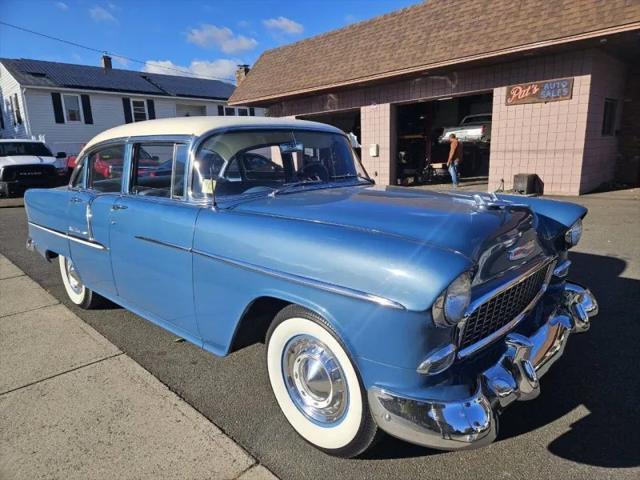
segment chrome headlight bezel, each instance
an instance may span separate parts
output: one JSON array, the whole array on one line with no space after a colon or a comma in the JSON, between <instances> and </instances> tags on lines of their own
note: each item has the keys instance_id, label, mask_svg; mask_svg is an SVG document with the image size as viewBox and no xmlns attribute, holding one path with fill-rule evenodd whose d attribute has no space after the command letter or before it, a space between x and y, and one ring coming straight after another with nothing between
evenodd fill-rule
<instances>
[{"instance_id":1,"label":"chrome headlight bezel","mask_svg":"<svg viewBox=\"0 0 640 480\"><path fill-rule=\"evenodd\" d=\"M565 241L569 248L576 246L579 242L581 238L583 232L583 228L582 219L578 219L565 233L564 237Z\"/></svg>"},{"instance_id":2,"label":"chrome headlight bezel","mask_svg":"<svg viewBox=\"0 0 640 480\"><path fill-rule=\"evenodd\" d=\"M441 327L451 327L457 324L464 319L466 311L471 301L471 276L469 272L465 272L459 276L441 293L432 306L432 315L435 325Z\"/></svg>"}]
</instances>

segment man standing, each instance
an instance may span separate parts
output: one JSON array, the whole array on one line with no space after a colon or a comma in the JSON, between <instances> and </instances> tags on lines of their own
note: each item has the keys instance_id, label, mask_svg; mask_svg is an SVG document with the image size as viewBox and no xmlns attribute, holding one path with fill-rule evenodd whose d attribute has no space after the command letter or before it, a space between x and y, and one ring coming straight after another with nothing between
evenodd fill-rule
<instances>
[{"instance_id":1,"label":"man standing","mask_svg":"<svg viewBox=\"0 0 640 480\"><path fill-rule=\"evenodd\" d=\"M463 153L463 146L461 142L457 139L455 134L451 133L449 136L450 146L450 150L448 159L447 164L448 170L450 174L454 188L457 188L458 184L458 176L459 178L458 169L460 162L461 164Z\"/></svg>"}]
</instances>

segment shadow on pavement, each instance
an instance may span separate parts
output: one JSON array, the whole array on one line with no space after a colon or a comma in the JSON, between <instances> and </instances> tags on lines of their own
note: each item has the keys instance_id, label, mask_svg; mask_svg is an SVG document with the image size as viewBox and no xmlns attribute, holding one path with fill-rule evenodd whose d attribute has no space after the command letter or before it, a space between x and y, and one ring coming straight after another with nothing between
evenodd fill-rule
<instances>
[{"instance_id":1,"label":"shadow on pavement","mask_svg":"<svg viewBox=\"0 0 640 480\"><path fill-rule=\"evenodd\" d=\"M551 442L547 447L551 453L574 462L609 468L626 468L640 465L640 424L637 403L640 392L640 376L638 372L638 340L640 336L639 313L635 307L640 291L640 281L621 277L626 265L625 261L610 257L579 253L570 253L573 264L570 279L589 285L599 302L600 313L594 320L590 331L583 335L575 335L569 342L563 359L541 380L541 396L532 402L516 403L502 415L499 441L542 427L560 418L581 405L590 412L572 425L571 429Z\"/></svg>"}]
</instances>

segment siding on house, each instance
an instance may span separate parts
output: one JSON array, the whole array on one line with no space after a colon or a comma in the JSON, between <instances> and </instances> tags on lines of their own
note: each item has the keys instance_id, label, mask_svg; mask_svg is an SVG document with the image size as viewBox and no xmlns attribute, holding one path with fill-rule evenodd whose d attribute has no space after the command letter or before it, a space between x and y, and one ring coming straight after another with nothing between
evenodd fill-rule
<instances>
[{"instance_id":1,"label":"siding on house","mask_svg":"<svg viewBox=\"0 0 640 480\"><path fill-rule=\"evenodd\" d=\"M24 101L20 85L4 66L0 62L0 113L2 116L2 121L0 126L4 126L0 131L0 138L25 138L29 135L27 121L27 111L25 108ZM12 101L17 97L22 123L14 126L14 114Z\"/></svg>"},{"instance_id":2,"label":"siding on house","mask_svg":"<svg viewBox=\"0 0 640 480\"><path fill-rule=\"evenodd\" d=\"M123 96L132 100L153 100L156 118L167 118L176 116L176 104L185 104L202 105L206 107L207 115L218 115L218 105L224 105L224 102L216 102L204 100L189 100L156 98L139 95L111 94L81 91L58 91L54 89L42 89L26 88L25 94L32 135L42 138L53 151L63 151L69 154L75 154L79 152L83 145L100 132L118 125L125 123L125 119L122 101ZM66 94L89 95L93 120L93 124L87 124L83 122L63 123L56 123L54 113L51 92ZM4 131L6 137L25 138L29 136L26 129L12 129L8 135L6 127ZM5 126L13 126L9 118L5 118ZM3 85L2 92L6 91ZM7 92L13 91L7 88Z\"/></svg>"}]
</instances>

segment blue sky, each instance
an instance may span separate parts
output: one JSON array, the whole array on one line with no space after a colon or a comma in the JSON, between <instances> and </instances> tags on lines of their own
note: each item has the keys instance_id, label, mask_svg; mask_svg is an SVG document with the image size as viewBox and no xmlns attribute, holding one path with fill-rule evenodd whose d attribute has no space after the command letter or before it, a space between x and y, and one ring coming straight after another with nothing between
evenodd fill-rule
<instances>
[{"instance_id":1,"label":"blue sky","mask_svg":"<svg viewBox=\"0 0 640 480\"><path fill-rule=\"evenodd\" d=\"M0 0L0 20L49 35L146 62L141 64L114 57L114 67L154 71L158 73L179 74L173 68L184 70L203 77L232 78L237 63L252 64L264 50L290 43L417 3L419 0L222 0L199 1L159 0L154 1L128 0L99 1L95 0ZM0 25L0 57L36 59L93 65L99 65L99 53L60 43Z\"/></svg>"}]
</instances>

